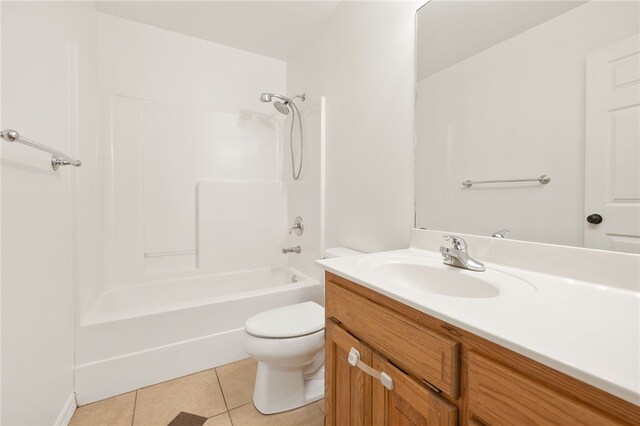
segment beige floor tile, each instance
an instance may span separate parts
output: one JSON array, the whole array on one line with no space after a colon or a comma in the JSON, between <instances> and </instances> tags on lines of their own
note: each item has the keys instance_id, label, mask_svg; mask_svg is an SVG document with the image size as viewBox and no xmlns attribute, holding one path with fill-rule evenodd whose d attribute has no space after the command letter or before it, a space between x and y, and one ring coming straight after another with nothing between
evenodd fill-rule
<instances>
[{"instance_id":1,"label":"beige floor tile","mask_svg":"<svg viewBox=\"0 0 640 426\"><path fill-rule=\"evenodd\" d=\"M282 413L270 415L263 415L256 410L252 403L235 409L230 412L231 419L234 426L324 426L324 416L322 412L315 403L293 410Z\"/></svg>"},{"instance_id":2,"label":"beige floor tile","mask_svg":"<svg viewBox=\"0 0 640 426\"><path fill-rule=\"evenodd\" d=\"M253 401L252 400L257 368L257 361L250 358L217 368L217 371L228 409L230 410L246 404Z\"/></svg>"},{"instance_id":3,"label":"beige floor tile","mask_svg":"<svg viewBox=\"0 0 640 426\"><path fill-rule=\"evenodd\" d=\"M324 407L324 403L325 403L324 399L322 399L318 401L317 400L316 404L320 409L324 414L325 412Z\"/></svg>"},{"instance_id":4,"label":"beige floor tile","mask_svg":"<svg viewBox=\"0 0 640 426\"><path fill-rule=\"evenodd\" d=\"M209 419L205 422L203 426L232 426L232 424L228 413L223 413L223 414L213 417Z\"/></svg>"},{"instance_id":5,"label":"beige floor tile","mask_svg":"<svg viewBox=\"0 0 640 426\"><path fill-rule=\"evenodd\" d=\"M215 370L211 369L195 374L145 388L139 389L134 416L134 426L165 426L182 411L209 418L224 412L226 408Z\"/></svg>"},{"instance_id":6,"label":"beige floor tile","mask_svg":"<svg viewBox=\"0 0 640 426\"><path fill-rule=\"evenodd\" d=\"M71 426L130 426L133 415L135 402L136 392L128 393L90 404L77 408L69 424Z\"/></svg>"}]
</instances>

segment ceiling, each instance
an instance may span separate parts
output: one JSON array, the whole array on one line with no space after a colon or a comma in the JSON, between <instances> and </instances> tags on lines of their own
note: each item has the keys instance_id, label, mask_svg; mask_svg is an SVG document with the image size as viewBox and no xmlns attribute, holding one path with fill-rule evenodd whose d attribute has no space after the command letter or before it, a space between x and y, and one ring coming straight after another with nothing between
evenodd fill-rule
<instances>
[{"instance_id":1,"label":"ceiling","mask_svg":"<svg viewBox=\"0 0 640 426\"><path fill-rule=\"evenodd\" d=\"M432 0L419 10L417 15L418 69L418 80L422 79L542 23L585 3L586 1L530 1L524 0L492 1Z\"/></svg>"},{"instance_id":2,"label":"ceiling","mask_svg":"<svg viewBox=\"0 0 640 426\"><path fill-rule=\"evenodd\" d=\"M97 1L98 11L172 31L275 58L285 60L308 40L337 7L340 1L326 1Z\"/></svg>"}]
</instances>

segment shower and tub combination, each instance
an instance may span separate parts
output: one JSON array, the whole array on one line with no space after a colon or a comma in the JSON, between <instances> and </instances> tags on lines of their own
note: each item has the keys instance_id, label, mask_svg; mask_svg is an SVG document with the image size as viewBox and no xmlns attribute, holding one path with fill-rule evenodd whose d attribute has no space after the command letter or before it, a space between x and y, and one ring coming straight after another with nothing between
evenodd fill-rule
<instances>
[{"instance_id":1,"label":"shower and tub combination","mask_svg":"<svg viewBox=\"0 0 640 426\"><path fill-rule=\"evenodd\" d=\"M288 266L287 256L295 256L300 247L282 250L288 238L294 243L304 228L300 218L290 227L283 206L285 185L279 180L248 181L202 180L196 184L196 250L171 253L154 253L134 252L141 272L136 281L121 285L107 286L81 314L76 331L76 384L78 403L84 404L129 391L245 358L245 322L253 316L271 309L307 302L323 303L323 290L319 280ZM260 97L261 102L272 102L278 111L292 117L288 137L291 148L291 172L294 180L300 180L303 166L303 150L301 114L294 100L305 100L305 94L290 98L276 94L264 93ZM163 270L156 268L159 261L175 259L194 259L185 267ZM296 141L294 129L296 118L300 136L296 157L293 149ZM144 273L145 266L155 268ZM279 119L274 126L283 126Z\"/></svg>"}]
</instances>

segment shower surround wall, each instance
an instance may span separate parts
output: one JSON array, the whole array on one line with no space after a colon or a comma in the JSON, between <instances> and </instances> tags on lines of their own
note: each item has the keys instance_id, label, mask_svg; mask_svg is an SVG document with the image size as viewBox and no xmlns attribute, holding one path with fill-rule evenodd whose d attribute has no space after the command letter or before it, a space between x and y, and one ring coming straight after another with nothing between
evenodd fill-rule
<instances>
[{"instance_id":1,"label":"shower surround wall","mask_svg":"<svg viewBox=\"0 0 640 426\"><path fill-rule=\"evenodd\" d=\"M145 291L153 293L153 284L171 280L179 293L181 280L265 268L282 270L288 258L280 253L286 234L286 193L283 181L281 136L283 119L270 105L258 102L260 92L286 93L286 62L103 14L98 12L98 90L82 90L79 94L79 156L84 162L78 189L78 276L76 334L76 384L79 401L85 403L124 389L99 389L101 378L112 370L145 353L182 343L154 337L173 334L149 326L157 312L132 312L139 317L131 324L143 324L134 345L122 344L122 351L94 351L97 335L108 341L112 329L114 345L128 338L120 332L127 318L112 319L110 323L96 324L96 312L109 289L147 286ZM188 373L199 365L195 359L174 368L157 366L164 376L150 371L147 378L130 386L138 386ZM263 309L297 301L296 297L309 297L298 293L279 299L265 297ZM242 352L240 343L233 339L234 350L219 348L222 359ZM247 315L260 308L259 299L249 304ZM184 342L197 340L199 335L185 333ZM212 329L220 329L221 324L211 324Z\"/></svg>"},{"instance_id":2,"label":"shower surround wall","mask_svg":"<svg viewBox=\"0 0 640 426\"><path fill-rule=\"evenodd\" d=\"M264 89L285 92L286 66L284 62L104 14L98 12L98 72L99 92L80 91L81 156L87 162L80 188L79 234L82 258L80 262L80 316L84 315L106 288L115 285L129 285L186 272L201 273L222 270L200 264L195 252L198 241L197 198L198 182L209 180L252 182L281 182L279 134L282 120L271 106L258 103L258 96ZM279 257L272 262L283 262L285 257ZM284 190L280 196L284 207ZM251 186L240 190L252 191ZM224 219L233 220L229 214Z\"/></svg>"}]
</instances>

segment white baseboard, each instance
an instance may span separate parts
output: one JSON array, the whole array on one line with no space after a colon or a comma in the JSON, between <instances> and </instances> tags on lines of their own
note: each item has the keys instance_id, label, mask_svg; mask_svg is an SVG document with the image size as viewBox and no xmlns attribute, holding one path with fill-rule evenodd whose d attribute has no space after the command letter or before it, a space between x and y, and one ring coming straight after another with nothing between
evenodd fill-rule
<instances>
[{"instance_id":1,"label":"white baseboard","mask_svg":"<svg viewBox=\"0 0 640 426\"><path fill-rule=\"evenodd\" d=\"M76 398L79 405L83 405L189 374L216 367L249 357L243 349L244 328L234 330L179 342L168 345L76 366L75 375Z\"/></svg>"},{"instance_id":2,"label":"white baseboard","mask_svg":"<svg viewBox=\"0 0 640 426\"><path fill-rule=\"evenodd\" d=\"M67 426L69 423L77 407L76 396L73 391L65 403L56 420L54 424L56 426Z\"/></svg>"}]
</instances>

